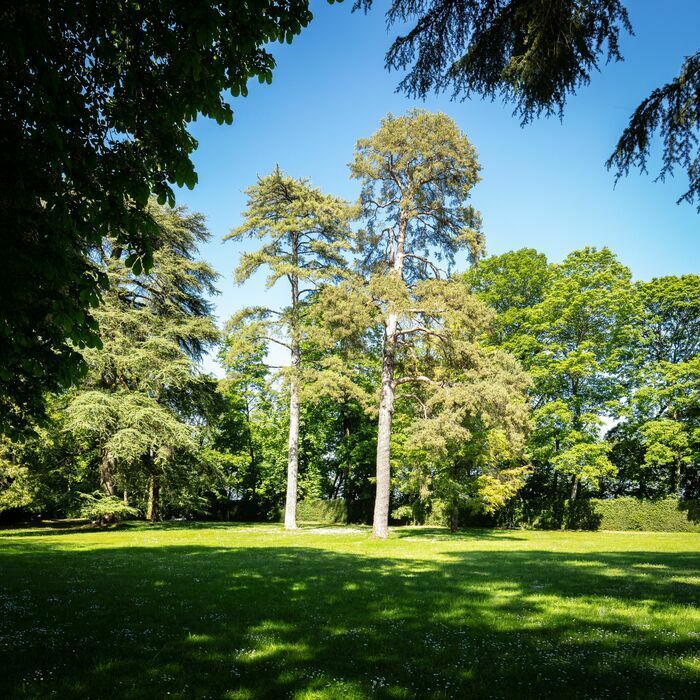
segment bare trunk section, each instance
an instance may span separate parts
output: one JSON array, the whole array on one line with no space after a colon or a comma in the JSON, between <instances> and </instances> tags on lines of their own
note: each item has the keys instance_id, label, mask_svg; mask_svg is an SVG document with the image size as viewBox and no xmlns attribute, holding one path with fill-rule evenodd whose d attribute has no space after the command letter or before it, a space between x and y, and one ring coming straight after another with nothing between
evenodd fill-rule
<instances>
[{"instance_id":1,"label":"bare trunk section","mask_svg":"<svg viewBox=\"0 0 700 700\"><path fill-rule=\"evenodd\" d=\"M154 474L150 475L148 489L148 501L146 517L151 522L155 522L159 517L159 489L160 487L158 477Z\"/></svg>"},{"instance_id":2,"label":"bare trunk section","mask_svg":"<svg viewBox=\"0 0 700 700\"><path fill-rule=\"evenodd\" d=\"M290 385L290 413L287 480L285 515L285 529L292 530L297 528L296 519L297 493L298 466L299 422L300 406L297 376L293 376ZM299 361L298 347L295 354L293 349L292 365L294 370L298 369Z\"/></svg>"},{"instance_id":3,"label":"bare trunk section","mask_svg":"<svg viewBox=\"0 0 700 700\"><path fill-rule=\"evenodd\" d=\"M453 533L457 531L459 527L459 505L456 498L452 500L450 514L450 531Z\"/></svg>"},{"instance_id":4,"label":"bare trunk section","mask_svg":"<svg viewBox=\"0 0 700 700\"><path fill-rule=\"evenodd\" d=\"M301 352L298 331L298 327L299 281L297 275L292 275L290 279L292 296L291 361L292 373L290 383L290 415L288 449L288 460L285 514L285 530L293 530L297 528L296 517L298 468L299 424L300 411L299 390L299 372L301 364ZM294 263L298 265L297 240L295 240Z\"/></svg>"},{"instance_id":5,"label":"bare trunk section","mask_svg":"<svg viewBox=\"0 0 700 700\"><path fill-rule=\"evenodd\" d=\"M575 501L577 496L579 480L577 476L573 476L572 481L572 485L570 497L570 501Z\"/></svg>"},{"instance_id":6,"label":"bare trunk section","mask_svg":"<svg viewBox=\"0 0 700 700\"><path fill-rule=\"evenodd\" d=\"M382 364L381 393L378 422L376 465L376 491L373 521L373 537L386 538L388 534L388 523L390 503L390 445L395 393L395 357L397 340L398 318L396 312L390 312L386 317ZM407 220L402 212L391 262L392 273L402 278L404 261Z\"/></svg>"},{"instance_id":7,"label":"bare trunk section","mask_svg":"<svg viewBox=\"0 0 700 700\"><path fill-rule=\"evenodd\" d=\"M675 495L680 498L681 496L681 479L682 463L680 459L676 459L674 467L673 478L673 490Z\"/></svg>"},{"instance_id":8,"label":"bare trunk section","mask_svg":"<svg viewBox=\"0 0 700 700\"><path fill-rule=\"evenodd\" d=\"M378 420L378 427L376 461L376 491L373 521L373 536L379 538L386 538L388 534L388 524L390 500L390 449L391 431L395 392L394 380L397 319L396 314L389 314L386 325L385 330L381 385L381 396Z\"/></svg>"},{"instance_id":9,"label":"bare trunk section","mask_svg":"<svg viewBox=\"0 0 700 700\"><path fill-rule=\"evenodd\" d=\"M113 480L114 461L110 454L104 449L102 453L99 470L100 483L103 490L108 496L114 496L115 492Z\"/></svg>"}]
</instances>

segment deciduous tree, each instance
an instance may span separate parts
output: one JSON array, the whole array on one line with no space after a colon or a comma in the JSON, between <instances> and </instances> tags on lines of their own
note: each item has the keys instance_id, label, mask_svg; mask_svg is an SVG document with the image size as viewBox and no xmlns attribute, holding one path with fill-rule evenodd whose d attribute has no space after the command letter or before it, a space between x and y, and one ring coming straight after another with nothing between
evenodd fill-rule
<instances>
[{"instance_id":1,"label":"deciduous tree","mask_svg":"<svg viewBox=\"0 0 700 700\"><path fill-rule=\"evenodd\" d=\"M263 0L257 2L182 0L9 0L0 7L0 146L6 178L0 194L5 264L0 282L0 431L19 431L42 412L44 394L76 383L86 370L80 350L99 344L97 322L91 311L99 302L108 278L89 252L109 237L136 275L150 267L160 233L147 205L151 193L174 206L173 185L193 187L198 179L190 157L197 144L188 127L200 114L230 124L234 112L222 93L227 90L235 97L246 94L250 78L270 83L275 62L268 48L270 41L291 41L311 19L307 0Z\"/></svg>"}]
</instances>

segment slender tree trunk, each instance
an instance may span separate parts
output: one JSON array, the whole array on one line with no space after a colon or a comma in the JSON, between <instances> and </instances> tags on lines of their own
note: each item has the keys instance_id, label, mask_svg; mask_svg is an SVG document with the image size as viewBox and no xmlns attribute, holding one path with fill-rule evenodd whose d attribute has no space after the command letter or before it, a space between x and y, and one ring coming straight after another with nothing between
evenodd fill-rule
<instances>
[{"instance_id":1,"label":"slender tree trunk","mask_svg":"<svg viewBox=\"0 0 700 700\"><path fill-rule=\"evenodd\" d=\"M347 485L352 465L350 458L348 456L348 460L343 468L339 469L337 476L337 484L334 479L333 494L333 499L339 498L342 490L342 492L347 504ZM343 407L342 413L343 431L344 438L347 443L351 434L350 421Z\"/></svg>"},{"instance_id":2,"label":"slender tree trunk","mask_svg":"<svg viewBox=\"0 0 700 700\"><path fill-rule=\"evenodd\" d=\"M378 428L376 462L376 491L373 524L373 537L386 538L388 534L388 522L390 502L390 450L391 430L395 392L394 380L395 364L395 352L397 321L397 315L392 313L388 315L385 332L381 382L381 396L378 420Z\"/></svg>"},{"instance_id":3,"label":"slender tree trunk","mask_svg":"<svg viewBox=\"0 0 700 700\"><path fill-rule=\"evenodd\" d=\"M577 496L579 480L577 476L573 476L572 481L572 485L570 499L571 501L575 501Z\"/></svg>"},{"instance_id":4,"label":"slender tree trunk","mask_svg":"<svg viewBox=\"0 0 700 700\"><path fill-rule=\"evenodd\" d=\"M123 492L123 501L124 505L129 505L128 494L128 492L126 488L125 488Z\"/></svg>"},{"instance_id":5,"label":"slender tree trunk","mask_svg":"<svg viewBox=\"0 0 700 700\"><path fill-rule=\"evenodd\" d=\"M250 461L251 499L255 502L257 498L257 470L255 449L254 446L251 426L252 422L250 411L250 403L246 400L245 405L247 428L248 426L248 449Z\"/></svg>"},{"instance_id":6,"label":"slender tree trunk","mask_svg":"<svg viewBox=\"0 0 700 700\"><path fill-rule=\"evenodd\" d=\"M376 491L373 524L373 537L386 538L388 534L388 523L390 503L390 442L395 393L395 359L398 324L398 315L391 311L386 317L383 350L381 385L381 394L378 421L376 464ZM404 260L407 220L402 212L395 247L393 252L392 273L402 278Z\"/></svg>"},{"instance_id":7,"label":"slender tree trunk","mask_svg":"<svg viewBox=\"0 0 700 700\"><path fill-rule=\"evenodd\" d=\"M681 497L681 469L682 467L680 459L676 459L673 476L673 489L674 493L677 497Z\"/></svg>"},{"instance_id":8,"label":"slender tree trunk","mask_svg":"<svg viewBox=\"0 0 700 700\"><path fill-rule=\"evenodd\" d=\"M330 492L330 500L336 500L338 492L340 483L342 478L341 470L337 470L334 474L333 480Z\"/></svg>"},{"instance_id":9,"label":"slender tree trunk","mask_svg":"<svg viewBox=\"0 0 700 700\"><path fill-rule=\"evenodd\" d=\"M151 474L149 481L148 504L146 517L151 522L155 522L159 517L159 489L160 487L158 478L155 474Z\"/></svg>"},{"instance_id":10,"label":"slender tree trunk","mask_svg":"<svg viewBox=\"0 0 700 700\"><path fill-rule=\"evenodd\" d=\"M451 504L450 521L450 531L453 533L457 531L459 526L459 507L457 499L453 499Z\"/></svg>"},{"instance_id":11,"label":"slender tree trunk","mask_svg":"<svg viewBox=\"0 0 700 700\"><path fill-rule=\"evenodd\" d=\"M287 481L285 516L285 529L292 530L297 528L296 519L297 493L298 467L299 425L300 408L298 378L298 372L300 365L300 351L298 341L293 339L292 348L292 377L290 383L290 412Z\"/></svg>"}]
</instances>

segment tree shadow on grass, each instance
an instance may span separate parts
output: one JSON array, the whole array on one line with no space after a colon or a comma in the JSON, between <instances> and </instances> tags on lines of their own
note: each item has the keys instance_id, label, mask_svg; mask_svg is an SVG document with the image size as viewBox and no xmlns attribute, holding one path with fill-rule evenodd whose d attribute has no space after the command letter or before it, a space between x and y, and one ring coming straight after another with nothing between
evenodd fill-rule
<instances>
[{"instance_id":1,"label":"tree shadow on grass","mask_svg":"<svg viewBox=\"0 0 700 700\"><path fill-rule=\"evenodd\" d=\"M697 628L699 557L694 553L625 552L565 553L546 551L437 551L438 559L396 559L293 545L236 547L198 546L128 547L73 550L61 546L7 541L0 555L0 697L120 698L441 697L696 697L700 684L691 656L700 652Z\"/></svg>"},{"instance_id":2,"label":"tree shadow on grass","mask_svg":"<svg viewBox=\"0 0 700 700\"><path fill-rule=\"evenodd\" d=\"M266 528L275 527L274 523L259 523L228 521L165 521L151 523L140 520L122 521L112 525L100 526L85 520L73 519L75 520L56 520L0 526L0 544L4 537L43 537L57 535L68 535L73 534L123 532L138 530L145 532L161 530L229 530L233 529L246 530L257 527L262 533Z\"/></svg>"}]
</instances>

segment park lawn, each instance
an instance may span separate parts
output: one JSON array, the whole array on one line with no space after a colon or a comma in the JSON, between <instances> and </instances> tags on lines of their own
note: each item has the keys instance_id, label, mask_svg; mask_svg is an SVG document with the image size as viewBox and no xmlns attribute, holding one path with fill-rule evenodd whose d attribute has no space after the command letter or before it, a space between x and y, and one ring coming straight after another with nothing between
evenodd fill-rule
<instances>
[{"instance_id":1,"label":"park lawn","mask_svg":"<svg viewBox=\"0 0 700 700\"><path fill-rule=\"evenodd\" d=\"M42 528L0 531L0 698L365 698L511 697L700 698L700 534L579 532L467 531L453 536L437 528L395 528L389 541L372 541L366 528L306 528L287 534L277 525L219 524L135 524L108 531Z\"/></svg>"}]
</instances>

